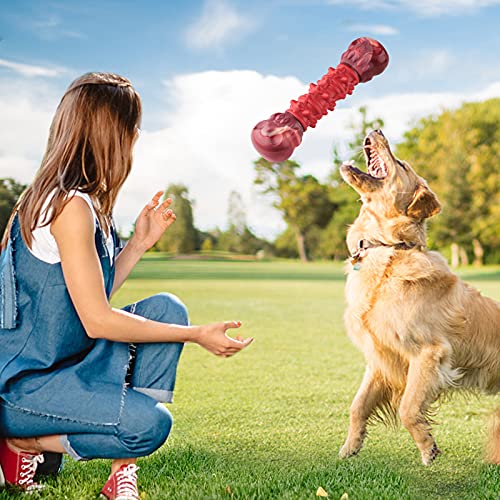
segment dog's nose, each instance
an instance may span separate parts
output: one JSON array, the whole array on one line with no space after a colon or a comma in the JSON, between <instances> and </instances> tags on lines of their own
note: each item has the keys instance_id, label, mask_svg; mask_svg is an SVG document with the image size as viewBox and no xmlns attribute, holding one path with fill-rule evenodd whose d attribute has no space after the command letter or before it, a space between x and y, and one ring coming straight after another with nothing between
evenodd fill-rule
<instances>
[{"instance_id":1,"label":"dog's nose","mask_svg":"<svg viewBox=\"0 0 500 500\"><path fill-rule=\"evenodd\" d=\"M383 137L385 137L382 131L383 130L378 129L374 131L379 134Z\"/></svg>"}]
</instances>

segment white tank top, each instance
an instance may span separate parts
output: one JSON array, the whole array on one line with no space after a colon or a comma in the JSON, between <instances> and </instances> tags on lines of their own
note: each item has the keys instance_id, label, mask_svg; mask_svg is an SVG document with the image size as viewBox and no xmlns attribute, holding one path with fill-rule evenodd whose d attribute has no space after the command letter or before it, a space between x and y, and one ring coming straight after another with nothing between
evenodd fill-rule
<instances>
[{"instance_id":1,"label":"white tank top","mask_svg":"<svg viewBox=\"0 0 500 500\"><path fill-rule=\"evenodd\" d=\"M32 232L33 239L31 252L34 256L43 261L52 264L57 263L61 261L56 241L50 230L51 224L42 227L38 226ZM68 193L68 197L76 196L85 200L89 206L93 215L94 221L94 228L97 229L96 220L96 213L90 196L86 193L81 192L77 190L73 190ZM106 245L110 259L113 260L114 250L114 242L111 233L106 240ZM48 205L54 194L51 194L45 202L42 208L39 223L44 221Z\"/></svg>"}]
</instances>

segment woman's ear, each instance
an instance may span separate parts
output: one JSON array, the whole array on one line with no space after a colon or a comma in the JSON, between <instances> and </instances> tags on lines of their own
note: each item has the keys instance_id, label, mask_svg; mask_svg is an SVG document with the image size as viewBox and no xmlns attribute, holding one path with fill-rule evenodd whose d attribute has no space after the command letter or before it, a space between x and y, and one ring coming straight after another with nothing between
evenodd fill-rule
<instances>
[{"instance_id":1,"label":"woman's ear","mask_svg":"<svg viewBox=\"0 0 500 500\"><path fill-rule=\"evenodd\" d=\"M415 192L412 200L406 211L406 215L412 218L422 220L433 216L441 211L441 206L435 194L424 184L420 184Z\"/></svg>"}]
</instances>

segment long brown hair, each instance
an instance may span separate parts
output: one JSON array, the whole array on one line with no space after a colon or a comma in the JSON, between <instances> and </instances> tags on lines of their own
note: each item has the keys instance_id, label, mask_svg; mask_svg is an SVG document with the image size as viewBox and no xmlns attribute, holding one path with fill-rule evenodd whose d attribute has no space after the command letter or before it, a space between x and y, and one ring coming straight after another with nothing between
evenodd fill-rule
<instances>
[{"instance_id":1,"label":"long brown hair","mask_svg":"<svg viewBox=\"0 0 500 500\"><path fill-rule=\"evenodd\" d=\"M68 193L75 189L89 194L94 204L99 221L108 233L113 209L119 190L130 173L132 162L132 149L141 118L141 100L128 79L112 73L88 73L73 81L62 98L52 122L45 154L33 181L21 196L14 208L3 238L1 248L5 248L14 214L18 211L23 239L30 248L32 243L32 232L39 224L47 225L57 218L68 201ZM54 192L47 209L45 218L40 221L41 212L46 199Z\"/></svg>"}]
</instances>

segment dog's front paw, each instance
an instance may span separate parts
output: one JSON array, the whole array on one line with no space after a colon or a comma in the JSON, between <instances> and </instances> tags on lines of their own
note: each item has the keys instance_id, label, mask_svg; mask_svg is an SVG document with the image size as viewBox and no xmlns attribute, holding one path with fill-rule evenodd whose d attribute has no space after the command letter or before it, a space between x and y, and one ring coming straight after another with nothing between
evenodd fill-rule
<instances>
[{"instance_id":1,"label":"dog's front paw","mask_svg":"<svg viewBox=\"0 0 500 500\"><path fill-rule=\"evenodd\" d=\"M421 452L422 460L423 464L427 466L430 465L441 452L437 446L436 443L433 443L432 447L428 449Z\"/></svg>"},{"instance_id":2,"label":"dog's front paw","mask_svg":"<svg viewBox=\"0 0 500 500\"><path fill-rule=\"evenodd\" d=\"M345 459L356 455L360 451L362 444L362 442L358 443L351 443L350 440L347 440L340 450L339 453L339 458L341 459Z\"/></svg>"}]
</instances>

